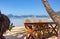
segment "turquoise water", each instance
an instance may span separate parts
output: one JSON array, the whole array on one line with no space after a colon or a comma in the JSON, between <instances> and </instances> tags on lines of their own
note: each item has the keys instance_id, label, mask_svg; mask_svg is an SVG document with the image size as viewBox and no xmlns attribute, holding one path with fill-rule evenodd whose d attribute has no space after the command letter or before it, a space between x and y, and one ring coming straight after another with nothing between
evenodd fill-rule
<instances>
[{"instance_id":1,"label":"turquoise water","mask_svg":"<svg viewBox=\"0 0 60 39\"><path fill-rule=\"evenodd\" d=\"M14 26L24 26L24 23L25 19L27 19L27 18L10 18L11 24L12 22ZM37 18L36 16L36 20L47 20L47 22L52 22L52 19L47 17L43 18L45 17L41 18ZM28 19L33 20L33 18L31 17L27 17L29 18Z\"/></svg>"}]
</instances>

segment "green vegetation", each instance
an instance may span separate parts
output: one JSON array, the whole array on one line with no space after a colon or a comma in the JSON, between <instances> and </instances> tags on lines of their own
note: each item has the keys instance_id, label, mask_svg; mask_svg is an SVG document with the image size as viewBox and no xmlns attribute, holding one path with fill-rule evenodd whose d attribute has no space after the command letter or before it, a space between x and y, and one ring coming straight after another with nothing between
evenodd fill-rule
<instances>
[{"instance_id":1,"label":"green vegetation","mask_svg":"<svg viewBox=\"0 0 60 39\"><path fill-rule=\"evenodd\" d=\"M15 27L12 22L9 28L9 31L13 30L11 29Z\"/></svg>"}]
</instances>

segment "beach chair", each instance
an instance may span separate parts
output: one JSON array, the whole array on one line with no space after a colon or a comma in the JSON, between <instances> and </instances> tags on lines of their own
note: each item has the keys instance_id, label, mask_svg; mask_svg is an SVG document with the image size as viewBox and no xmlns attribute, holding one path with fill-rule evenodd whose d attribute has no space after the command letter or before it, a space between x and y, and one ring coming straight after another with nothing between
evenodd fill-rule
<instances>
[{"instance_id":1,"label":"beach chair","mask_svg":"<svg viewBox=\"0 0 60 39\"><path fill-rule=\"evenodd\" d=\"M42 39L42 34L43 34L42 30L39 30L42 28L42 24L40 24L36 27L38 28L37 33L38 39ZM42 21L43 20L38 20L38 23L41 23Z\"/></svg>"},{"instance_id":2,"label":"beach chair","mask_svg":"<svg viewBox=\"0 0 60 39\"><path fill-rule=\"evenodd\" d=\"M57 25L51 25L50 23L50 25L52 28L51 27L52 31L50 33L51 36L56 36L57 38L58 34L58 29L57 31L58 27Z\"/></svg>"},{"instance_id":3,"label":"beach chair","mask_svg":"<svg viewBox=\"0 0 60 39\"><path fill-rule=\"evenodd\" d=\"M43 22L47 22L47 20L43 19L45 20L40 20Z\"/></svg>"},{"instance_id":4,"label":"beach chair","mask_svg":"<svg viewBox=\"0 0 60 39\"><path fill-rule=\"evenodd\" d=\"M26 39L28 39L28 31L26 30L28 30L26 25L25 24L26 32ZM32 22L28 19L26 19L24 23L29 23Z\"/></svg>"},{"instance_id":5,"label":"beach chair","mask_svg":"<svg viewBox=\"0 0 60 39\"><path fill-rule=\"evenodd\" d=\"M28 19L27 19L23 22L25 23L29 23L32 22Z\"/></svg>"},{"instance_id":6,"label":"beach chair","mask_svg":"<svg viewBox=\"0 0 60 39\"><path fill-rule=\"evenodd\" d=\"M29 24L25 26L26 28L26 39L30 39L30 37L33 39L34 39L33 34L34 30L32 30L32 25L29 25ZM26 18L25 23L30 23L31 22L28 18L27 20Z\"/></svg>"},{"instance_id":7,"label":"beach chair","mask_svg":"<svg viewBox=\"0 0 60 39\"><path fill-rule=\"evenodd\" d=\"M35 17L32 19L32 23L36 23L37 21Z\"/></svg>"},{"instance_id":8,"label":"beach chair","mask_svg":"<svg viewBox=\"0 0 60 39\"><path fill-rule=\"evenodd\" d=\"M36 33L37 35L37 30L38 26L35 24L32 26L33 31L34 29L33 35L34 39L38 39ZM33 19L32 22L33 23L37 23L39 21L35 19Z\"/></svg>"},{"instance_id":9,"label":"beach chair","mask_svg":"<svg viewBox=\"0 0 60 39\"><path fill-rule=\"evenodd\" d=\"M46 35L49 36L45 33L48 32L48 30L43 28L48 28L48 24L39 24L39 25L36 25L37 27L36 28L38 28L36 33L37 33L37 37L38 37L38 39L42 39L42 38L45 38ZM37 21L38 23L44 23L44 22L48 22L46 20L39 20ZM46 35L45 35L46 34Z\"/></svg>"},{"instance_id":10,"label":"beach chair","mask_svg":"<svg viewBox=\"0 0 60 39\"><path fill-rule=\"evenodd\" d=\"M42 32L43 30L43 35L42 39L44 38L48 38L49 36L49 29L47 28L49 28L48 24L43 24L43 28ZM42 22L46 23L48 21L46 20L42 20Z\"/></svg>"}]
</instances>

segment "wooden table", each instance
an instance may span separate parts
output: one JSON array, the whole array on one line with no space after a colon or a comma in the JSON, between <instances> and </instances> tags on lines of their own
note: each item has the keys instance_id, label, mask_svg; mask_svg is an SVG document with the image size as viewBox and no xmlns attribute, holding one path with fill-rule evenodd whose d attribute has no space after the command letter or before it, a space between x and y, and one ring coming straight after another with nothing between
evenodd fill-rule
<instances>
[{"instance_id":1,"label":"wooden table","mask_svg":"<svg viewBox=\"0 0 60 39\"><path fill-rule=\"evenodd\" d=\"M57 31L58 27L56 23L57 22L39 22L37 23L24 23L26 30L28 30L30 29L30 31L34 30L33 31L32 34L35 30L35 32L40 31L40 32L43 31L43 33L42 37L46 37L47 38L45 35L45 33L46 29L49 35L49 37L54 36L52 35L58 36L58 29ZM30 28L28 29L27 29L28 26ZM41 39L43 38L38 38ZM51 32L50 30L51 28ZM29 39L28 37L27 39ZM33 29L33 28L34 28L35 29ZM26 32L26 34L27 34L27 33ZM29 34L30 34L30 33L29 32ZM33 34L32 35L33 37Z\"/></svg>"}]
</instances>

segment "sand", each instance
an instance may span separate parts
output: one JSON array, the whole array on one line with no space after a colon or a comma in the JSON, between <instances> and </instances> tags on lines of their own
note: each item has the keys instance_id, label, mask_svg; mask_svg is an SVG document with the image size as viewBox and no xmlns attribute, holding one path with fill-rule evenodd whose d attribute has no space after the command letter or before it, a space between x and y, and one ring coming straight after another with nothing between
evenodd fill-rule
<instances>
[{"instance_id":1,"label":"sand","mask_svg":"<svg viewBox=\"0 0 60 39\"><path fill-rule=\"evenodd\" d=\"M21 27L14 27L11 31L7 31L4 35L6 38L7 39L27 39L25 38L26 34L25 27L23 26Z\"/></svg>"},{"instance_id":2,"label":"sand","mask_svg":"<svg viewBox=\"0 0 60 39\"><path fill-rule=\"evenodd\" d=\"M7 39L26 39L26 30L24 26L20 27L14 27L11 31L7 31L4 35L6 38ZM57 37L55 36L53 36L51 37L47 39L57 39Z\"/></svg>"}]
</instances>

